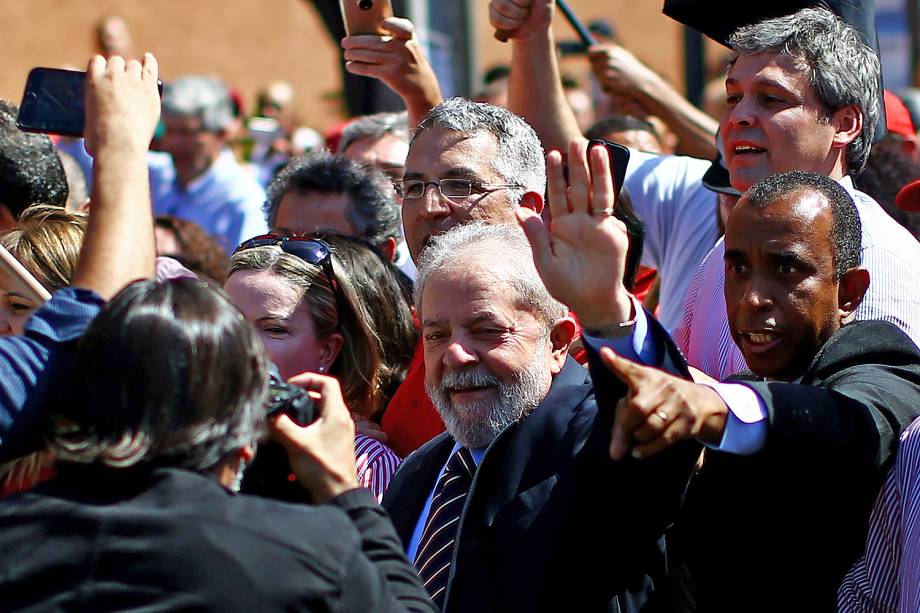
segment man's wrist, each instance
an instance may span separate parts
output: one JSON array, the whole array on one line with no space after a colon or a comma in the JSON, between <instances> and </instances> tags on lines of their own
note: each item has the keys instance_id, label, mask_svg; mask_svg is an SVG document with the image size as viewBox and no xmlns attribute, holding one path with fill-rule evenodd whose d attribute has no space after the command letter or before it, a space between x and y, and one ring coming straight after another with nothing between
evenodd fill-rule
<instances>
[{"instance_id":1,"label":"man's wrist","mask_svg":"<svg viewBox=\"0 0 920 613\"><path fill-rule=\"evenodd\" d=\"M609 308L600 311L581 309L575 309L576 314L583 329L599 331L620 329L625 326L634 325L639 307L635 305L633 299L624 287L613 299Z\"/></svg>"},{"instance_id":2,"label":"man's wrist","mask_svg":"<svg viewBox=\"0 0 920 613\"><path fill-rule=\"evenodd\" d=\"M692 383L700 393L703 409L702 421L699 433L696 438L705 443L715 446L720 445L723 439L729 411L728 407L718 392L706 385Z\"/></svg>"}]
</instances>

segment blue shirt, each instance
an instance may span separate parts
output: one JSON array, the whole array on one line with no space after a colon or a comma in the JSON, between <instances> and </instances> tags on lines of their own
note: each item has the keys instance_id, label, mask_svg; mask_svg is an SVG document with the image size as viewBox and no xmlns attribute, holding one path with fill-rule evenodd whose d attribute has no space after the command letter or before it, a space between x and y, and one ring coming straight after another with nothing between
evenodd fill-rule
<instances>
[{"instance_id":1,"label":"blue shirt","mask_svg":"<svg viewBox=\"0 0 920 613\"><path fill-rule=\"evenodd\" d=\"M162 153L149 153L148 157L153 205L155 215L170 215L195 222L215 238L229 254L243 240L267 232L267 225L262 207L266 199L265 191L254 176L238 164L229 150L224 150L211 167L184 187L179 184L177 175L170 156Z\"/></svg>"},{"instance_id":2,"label":"blue shirt","mask_svg":"<svg viewBox=\"0 0 920 613\"><path fill-rule=\"evenodd\" d=\"M36 436L35 427L38 422L48 391L61 369L72 355L72 341L79 338L101 309L104 302L95 292L76 288L66 288L56 292L26 323L23 336L0 337L0 451L4 455L10 454Z\"/></svg>"}]
</instances>

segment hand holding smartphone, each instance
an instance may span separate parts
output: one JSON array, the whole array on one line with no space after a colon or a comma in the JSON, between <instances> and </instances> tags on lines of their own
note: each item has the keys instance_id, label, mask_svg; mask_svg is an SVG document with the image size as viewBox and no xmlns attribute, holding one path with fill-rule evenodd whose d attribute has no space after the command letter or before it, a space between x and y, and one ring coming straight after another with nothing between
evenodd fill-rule
<instances>
[{"instance_id":1,"label":"hand holding smartphone","mask_svg":"<svg viewBox=\"0 0 920 613\"><path fill-rule=\"evenodd\" d=\"M347 36L363 35L367 34L385 36L390 34L381 27L381 22L385 19L394 15L390 0L339 0L341 10Z\"/></svg>"},{"instance_id":2,"label":"hand holding smartphone","mask_svg":"<svg viewBox=\"0 0 920 613\"><path fill-rule=\"evenodd\" d=\"M83 137L85 125L85 100L86 72L80 71L41 67L36 67L31 70L28 76L16 124L22 131L55 134L74 137ZM158 80L158 87L161 97L163 84Z\"/></svg>"}]
</instances>

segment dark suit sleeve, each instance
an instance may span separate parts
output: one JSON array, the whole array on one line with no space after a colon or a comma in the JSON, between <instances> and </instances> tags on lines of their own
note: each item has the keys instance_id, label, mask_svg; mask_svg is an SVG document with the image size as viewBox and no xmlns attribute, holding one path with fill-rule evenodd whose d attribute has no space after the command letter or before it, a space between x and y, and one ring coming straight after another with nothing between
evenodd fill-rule
<instances>
[{"instance_id":1,"label":"dark suit sleeve","mask_svg":"<svg viewBox=\"0 0 920 613\"><path fill-rule=\"evenodd\" d=\"M661 534L675 520L689 480L702 448L696 440L684 441L654 456L640 460L628 456L616 462L609 459L609 446L616 404L628 391L625 385L603 365L598 354L589 344L585 343L590 371L595 387L598 409L597 419L589 446L593 446L594 453L606 455L607 464L613 468L608 471L626 503L617 507L622 520L636 526L633 534L637 540L646 539L652 534ZM691 379L685 360L670 337L653 316L646 311L649 326L647 340L658 344L658 364L648 364L685 379Z\"/></svg>"},{"instance_id":2,"label":"dark suit sleeve","mask_svg":"<svg viewBox=\"0 0 920 613\"><path fill-rule=\"evenodd\" d=\"M823 459L831 459L842 468L848 466L860 469L878 469L890 465L900 433L917 415L920 408L916 367L887 366L876 364L863 364L845 368L817 386L774 382L756 382L744 383L756 391L763 400L768 412L768 431L763 453L769 455L779 453L804 459L820 454Z\"/></svg>"},{"instance_id":3,"label":"dark suit sleeve","mask_svg":"<svg viewBox=\"0 0 920 613\"><path fill-rule=\"evenodd\" d=\"M343 591L340 611L406 611L433 612L437 610L429 598L414 568L410 565L403 552L398 538L385 512L376 502L368 490L360 488L342 494L329 503L347 513L361 536L362 547L347 564L347 575Z\"/></svg>"}]
</instances>

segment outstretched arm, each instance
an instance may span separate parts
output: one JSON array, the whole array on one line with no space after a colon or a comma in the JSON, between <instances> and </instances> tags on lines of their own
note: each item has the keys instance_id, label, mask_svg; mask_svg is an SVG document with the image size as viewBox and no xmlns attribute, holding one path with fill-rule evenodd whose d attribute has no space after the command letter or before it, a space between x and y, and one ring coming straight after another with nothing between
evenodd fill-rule
<instances>
[{"instance_id":1,"label":"outstretched arm","mask_svg":"<svg viewBox=\"0 0 920 613\"><path fill-rule=\"evenodd\" d=\"M590 58L595 75L607 94L635 100L647 113L661 118L680 139L680 154L714 160L717 154L715 139L718 122L692 104L666 81L625 49L616 45L605 45L590 48Z\"/></svg>"},{"instance_id":2,"label":"outstretched arm","mask_svg":"<svg viewBox=\"0 0 920 613\"><path fill-rule=\"evenodd\" d=\"M73 286L93 290L107 300L133 280L153 277L155 256L152 212L146 154L160 114L160 100L157 85L158 67L155 58L148 52L142 62L114 57L107 61L99 55L91 60L87 71L85 136L87 149L94 157L93 196L86 234L78 266L72 281Z\"/></svg>"},{"instance_id":3,"label":"outstretched arm","mask_svg":"<svg viewBox=\"0 0 920 613\"><path fill-rule=\"evenodd\" d=\"M584 140L563 90L551 27L555 6L555 0L493 0L490 4L490 21L495 28L511 31L512 57L508 97L510 110L523 117L531 124L540 137L545 148L565 151L572 140Z\"/></svg>"},{"instance_id":4,"label":"outstretched arm","mask_svg":"<svg viewBox=\"0 0 920 613\"><path fill-rule=\"evenodd\" d=\"M435 610L417 574L406 558L391 522L369 491L359 486L355 473L354 442L354 424L342 397L340 386L334 378L312 373L303 373L289 380L313 393L318 413L316 421L302 428L285 415L274 417L271 427L272 436L287 450L291 467L301 484L308 489L315 501L336 506L347 514L361 536L361 548L347 565L349 590L342 597L343 610L380 611L431 611Z\"/></svg>"},{"instance_id":5,"label":"outstretched arm","mask_svg":"<svg viewBox=\"0 0 920 613\"><path fill-rule=\"evenodd\" d=\"M387 85L405 101L410 129L414 129L429 110L443 101L442 95L436 76L417 39L412 22L406 19L392 17L382 21L382 28L390 32L391 36L359 35L345 37L342 42L347 69L350 73L379 79Z\"/></svg>"}]
</instances>

